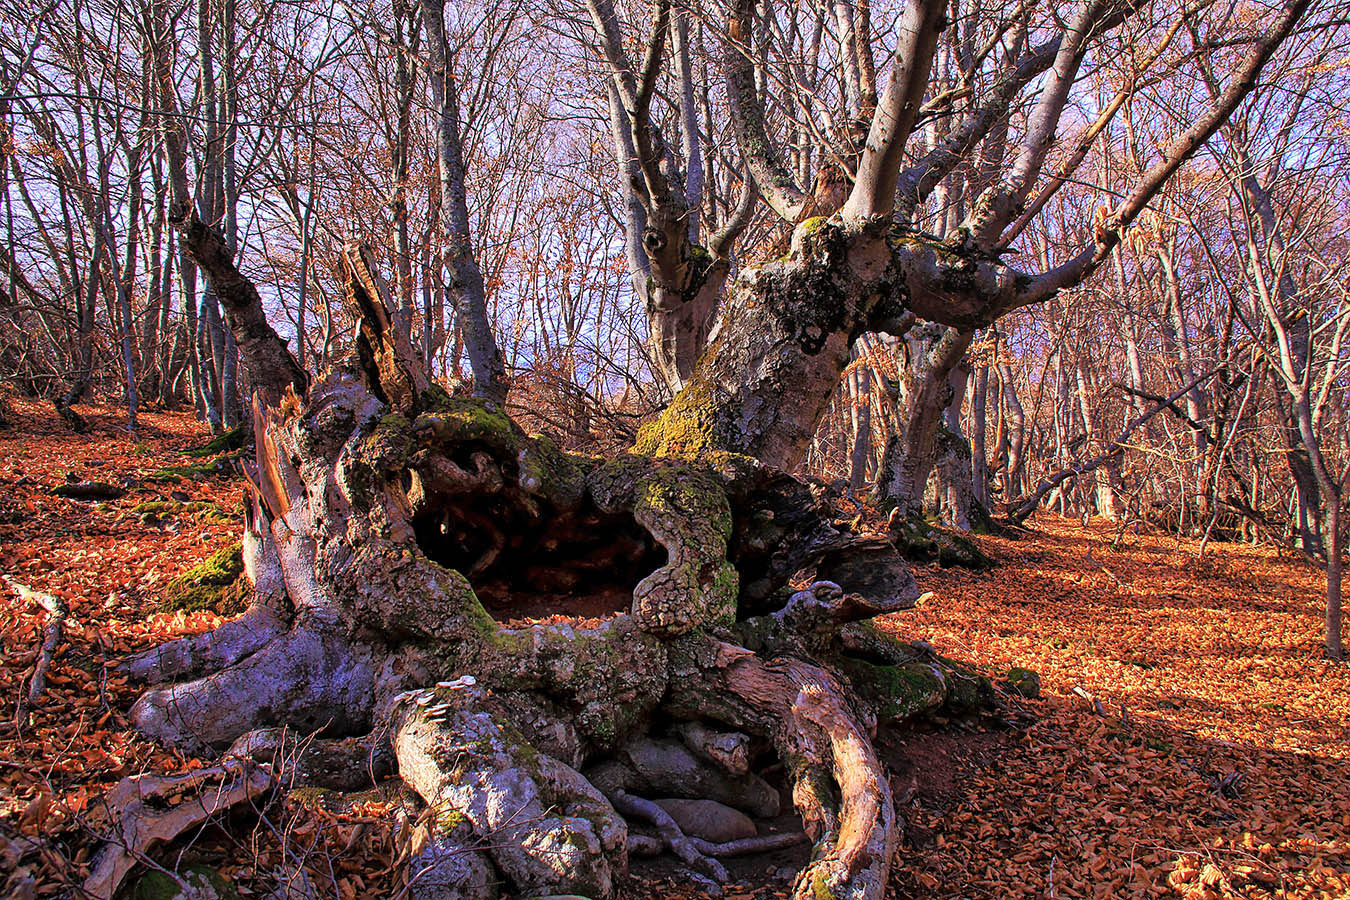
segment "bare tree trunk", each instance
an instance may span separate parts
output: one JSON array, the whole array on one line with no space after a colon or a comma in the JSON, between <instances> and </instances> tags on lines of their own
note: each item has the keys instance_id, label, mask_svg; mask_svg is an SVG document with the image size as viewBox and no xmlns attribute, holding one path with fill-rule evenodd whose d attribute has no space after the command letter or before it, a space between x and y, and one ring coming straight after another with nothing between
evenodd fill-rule
<instances>
[{"instance_id":1,"label":"bare tree trunk","mask_svg":"<svg viewBox=\"0 0 1350 900\"><path fill-rule=\"evenodd\" d=\"M972 487L975 500L987 509L990 503L986 443L987 423L987 406L989 386L989 365L980 365L976 372L975 387L972 396L971 427L972 470Z\"/></svg>"},{"instance_id":2,"label":"bare tree trunk","mask_svg":"<svg viewBox=\"0 0 1350 900\"><path fill-rule=\"evenodd\" d=\"M869 459L872 452L872 436L870 382L870 373L865 367L855 364L848 378L848 394L851 424L852 447L850 454L849 481L851 489L856 493L862 491L867 481Z\"/></svg>"},{"instance_id":3,"label":"bare tree trunk","mask_svg":"<svg viewBox=\"0 0 1350 900\"><path fill-rule=\"evenodd\" d=\"M152 202L147 214L150 218L148 238L145 243L146 271L146 296L139 342L148 361L140 370L140 389L145 396L165 404L171 353L170 320L171 305L165 290L168 280L165 268L164 241L165 236L164 217L167 207L167 189L157 155L157 140L146 138L150 142L145 156L151 179ZM155 100L152 55L148 47L143 50L146 78L145 103L148 120L158 104Z\"/></svg>"},{"instance_id":4,"label":"bare tree trunk","mask_svg":"<svg viewBox=\"0 0 1350 900\"><path fill-rule=\"evenodd\" d=\"M1328 507L1326 518L1326 543L1328 551L1325 626L1327 655L1334 660L1343 660L1345 656L1342 632L1342 582L1345 547L1340 521L1341 511L1339 502Z\"/></svg>"},{"instance_id":5,"label":"bare tree trunk","mask_svg":"<svg viewBox=\"0 0 1350 900\"><path fill-rule=\"evenodd\" d=\"M426 29L428 56L428 79L438 120L436 135L441 194L441 231L446 244L445 265L449 273L446 289L454 300L458 322L473 373L475 394L503 405L510 385L488 315L483 277L475 257L471 237L465 183L466 171L461 139L457 90L452 71L443 16L443 0L422 0L423 22Z\"/></svg>"},{"instance_id":6,"label":"bare tree trunk","mask_svg":"<svg viewBox=\"0 0 1350 900\"><path fill-rule=\"evenodd\" d=\"M939 432L950 406L956 399L952 378L973 338L973 332L943 327L921 326L913 329L904 338L897 417L900 430L888 444L879 476L877 494L879 501L893 508L898 516L908 519L923 517L926 486L940 453L960 454L955 442L965 443L959 433L944 432L939 442ZM968 508L959 512L965 523L956 522L957 526L969 530ZM970 482L967 478L962 489L968 492ZM968 466L969 449L963 457Z\"/></svg>"},{"instance_id":7,"label":"bare tree trunk","mask_svg":"<svg viewBox=\"0 0 1350 900\"><path fill-rule=\"evenodd\" d=\"M411 145L411 113L416 84L415 59L420 43L415 11L405 0L395 0L393 7L393 28L395 64L395 101L397 110L391 144L392 176L390 207L395 226L394 241L394 262L398 312L411 330L414 310L414 286L407 199ZM433 325L426 319L423 327L428 330Z\"/></svg>"},{"instance_id":8,"label":"bare tree trunk","mask_svg":"<svg viewBox=\"0 0 1350 900\"><path fill-rule=\"evenodd\" d=\"M73 355L74 365L67 388L55 401L57 412L76 431L83 431L85 426L83 420L71 407L82 399L88 389L93 369L93 343L98 294L101 276L100 270L104 250L102 229L96 229L94 235L94 241L86 273L82 281L77 280L75 286L77 290L76 344Z\"/></svg>"},{"instance_id":9,"label":"bare tree trunk","mask_svg":"<svg viewBox=\"0 0 1350 900\"><path fill-rule=\"evenodd\" d=\"M125 371L126 401L129 431L136 433L138 426L137 417L139 402L137 386L138 356L136 349L136 332L132 310L131 295L134 289L138 239L138 224L141 196L141 183L139 169L141 149L138 144L128 158L128 167L130 182L128 207L130 211L127 232L125 236L125 257L117 277L117 302L120 319L120 340ZM105 225L111 232L111 221Z\"/></svg>"},{"instance_id":10,"label":"bare tree trunk","mask_svg":"<svg viewBox=\"0 0 1350 900\"><path fill-rule=\"evenodd\" d=\"M221 42L222 50L220 114L223 121L220 150L220 194L226 241L232 255L238 251L238 215L239 193L237 157L238 111L236 11L235 0L221 0ZM223 359L221 365L221 405L224 428L235 428L241 420L242 410L238 380L239 351L232 329L222 327L223 337Z\"/></svg>"},{"instance_id":11,"label":"bare tree trunk","mask_svg":"<svg viewBox=\"0 0 1350 900\"><path fill-rule=\"evenodd\" d=\"M1110 521L1116 521L1119 515L1115 491L1116 484L1110 474L1112 470L1118 469L1119 454L1111 456L1094 474L1092 494L1096 504L1098 514ZM1100 446L1101 442L1098 432L1098 424L1092 410L1091 393L1081 357L1075 365L1075 379L1081 417L1090 446Z\"/></svg>"},{"instance_id":12,"label":"bare tree trunk","mask_svg":"<svg viewBox=\"0 0 1350 900\"><path fill-rule=\"evenodd\" d=\"M699 244L704 187L703 158L692 77L687 12L674 12L673 42L679 82L679 132L687 174L682 174L664 136L652 121L650 107L672 13L668 3L656 3L642 68L636 71L623 46L617 17L611 0L590 0L588 5L602 52L611 74L607 88L616 166L626 204L626 247L634 290L647 310L650 349L659 374L673 395L688 382L706 343L730 269L730 250L748 222L756 196L750 184L743 185L740 201L705 247Z\"/></svg>"},{"instance_id":13,"label":"bare tree trunk","mask_svg":"<svg viewBox=\"0 0 1350 900\"><path fill-rule=\"evenodd\" d=\"M1026 437L1026 418L1024 409L1019 399L1011 365L1005 359L999 363L1000 393L1006 414L1007 441L1008 447L1004 484L1004 496L1009 500L1023 493L1024 475L1024 452Z\"/></svg>"}]
</instances>

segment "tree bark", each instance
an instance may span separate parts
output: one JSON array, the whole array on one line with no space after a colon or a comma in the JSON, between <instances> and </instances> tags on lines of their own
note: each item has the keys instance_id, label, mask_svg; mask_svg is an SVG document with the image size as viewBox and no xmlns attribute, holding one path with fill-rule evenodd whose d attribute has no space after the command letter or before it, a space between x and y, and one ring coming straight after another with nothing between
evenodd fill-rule
<instances>
[{"instance_id":1,"label":"tree bark","mask_svg":"<svg viewBox=\"0 0 1350 900\"><path fill-rule=\"evenodd\" d=\"M278 336L253 330L261 305L214 231L188 220L184 237L225 303L258 394L245 565L257 588L251 612L213 633L166 645L133 664L133 673L159 683L136 703L131 718L144 733L197 752L234 745L237 755L266 754L272 727L319 733L307 753L330 754L351 734L387 747L401 775L426 801L465 817L468 838L485 836L486 857L517 891L585 892L608 900L627 865L624 811L647 809L629 781L610 776L657 722L676 716L715 770L748 761L709 751L697 735L728 727L769 740L787 767L814 852L794 891L799 899L881 900L899 832L885 774L870 745L869 717L893 721L926 711L945 697L941 672L894 673L924 655L874 630L864 620L911 606L919 592L889 542L840 528L803 483L738 455L686 461L625 454L599 463L569 457L543 438L529 438L493 405L434 388L366 253L349 252L345 293L362 325L359 352L313 384L303 382ZM502 626L533 597L565 610L568 597L610 597L620 608L597 624ZM914 695L880 689L919 677L927 686ZM751 777L707 772L700 788ZM335 778L324 765L303 764L305 779ZM786 585L807 572L818 581L789 596ZM856 695L862 673L892 672ZM505 821L501 811L538 811ZM697 860L704 851L674 840Z\"/></svg>"},{"instance_id":2,"label":"tree bark","mask_svg":"<svg viewBox=\"0 0 1350 900\"><path fill-rule=\"evenodd\" d=\"M485 284L472 244L465 179L467 172L463 149L457 88L452 71L448 40L445 30L443 0L422 0L423 20L427 35L428 80L437 117L436 142L441 194L440 204L442 237L446 243L444 263L449 275L445 290L453 297L459 326L473 373L476 395L504 405L509 387L505 365L489 319Z\"/></svg>"},{"instance_id":3,"label":"tree bark","mask_svg":"<svg viewBox=\"0 0 1350 900\"><path fill-rule=\"evenodd\" d=\"M939 447L939 433L945 415L954 400L959 404L951 380L973 338L973 332L928 326L914 329L907 335L900 381L900 398L898 404L898 433L890 439L879 479L877 495L879 502L894 509L899 517L908 519L923 517L925 488L941 451L959 453L955 446ZM965 442L959 433L947 428L941 443ZM969 530L968 507L965 524L953 523L964 530ZM963 457L968 469L969 450Z\"/></svg>"}]
</instances>

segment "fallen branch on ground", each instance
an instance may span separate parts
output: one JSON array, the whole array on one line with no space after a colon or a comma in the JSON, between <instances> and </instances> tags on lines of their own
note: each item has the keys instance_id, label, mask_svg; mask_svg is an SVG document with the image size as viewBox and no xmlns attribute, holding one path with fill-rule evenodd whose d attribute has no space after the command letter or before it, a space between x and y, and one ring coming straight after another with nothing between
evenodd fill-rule
<instances>
[{"instance_id":1,"label":"fallen branch on ground","mask_svg":"<svg viewBox=\"0 0 1350 900\"><path fill-rule=\"evenodd\" d=\"M38 604L48 613L48 619L43 633L44 637L27 690L21 693L16 716L16 723L21 729L27 722L28 708L40 699L45 689L46 677L62 635L65 621L69 612L67 604L60 598L48 593L34 590L4 575L4 580L20 599Z\"/></svg>"},{"instance_id":2,"label":"fallen branch on ground","mask_svg":"<svg viewBox=\"0 0 1350 900\"><path fill-rule=\"evenodd\" d=\"M89 876L81 886L86 895L111 900L125 876L154 848L236 805L259 797L271 787L274 779L265 768L235 759L231 759L222 764L179 776L167 777L144 775L123 779L109 794L108 803L115 817L112 835L96 856ZM174 797L183 797L179 802L171 802Z\"/></svg>"}]
</instances>

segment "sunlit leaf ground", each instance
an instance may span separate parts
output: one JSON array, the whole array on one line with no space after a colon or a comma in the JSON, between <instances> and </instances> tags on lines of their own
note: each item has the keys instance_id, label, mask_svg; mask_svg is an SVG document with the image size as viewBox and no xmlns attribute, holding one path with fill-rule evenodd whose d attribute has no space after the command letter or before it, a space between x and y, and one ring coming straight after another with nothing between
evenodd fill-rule
<instances>
[{"instance_id":1,"label":"sunlit leaf ground","mask_svg":"<svg viewBox=\"0 0 1350 900\"><path fill-rule=\"evenodd\" d=\"M1218 542L1198 560L1196 542L1040 516L1016 539L978 539L1001 563L990 575L921 568L918 579L931 596L916 610L893 618L888 626L997 673L1019 665L1042 673L1043 699L1020 702L1027 726L938 722L887 742L905 760L894 778L907 826L896 868L895 897L1058 898L1155 897L1342 898L1350 894L1350 665L1333 665L1320 657L1320 579L1309 566L1266 550ZM49 679L49 691L20 733L11 714L40 645L45 613L3 591L0 612L0 896L14 896L23 883L44 897L69 889L108 823L101 799L118 778L144 771L175 772L201 764L155 747L128 732L125 714L137 691L115 672L116 661L167 638L213 627L217 615L159 612L165 582L238 538L242 483L225 477L155 483L144 476L189 461L180 453L208 437L188 414L145 414L138 440L128 439L116 409L81 408L95 426L90 436L71 436L46 405L14 402L15 427L0 433L0 572L69 602L72 619ZM315 870L320 894L345 898L398 895L399 841L380 815L394 799L373 797L338 812L291 802L201 833L163 859L202 859L234 876L246 894L262 895L284 853ZM71 477L141 485L120 499L100 504L51 497L50 489ZM224 516L200 512L155 521L132 510L172 494L215 504ZM789 885L746 863L728 897L786 897ZM654 876L627 889L630 898L688 895L688 887ZM1214 788L1223 778L1237 783L1228 796Z\"/></svg>"}]
</instances>

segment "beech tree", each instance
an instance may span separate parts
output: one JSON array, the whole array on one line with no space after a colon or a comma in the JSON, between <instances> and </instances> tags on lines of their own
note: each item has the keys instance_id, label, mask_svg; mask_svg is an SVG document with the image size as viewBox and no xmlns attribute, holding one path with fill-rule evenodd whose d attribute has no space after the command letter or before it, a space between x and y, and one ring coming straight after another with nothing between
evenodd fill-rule
<instances>
[{"instance_id":1,"label":"beech tree","mask_svg":"<svg viewBox=\"0 0 1350 900\"><path fill-rule=\"evenodd\" d=\"M219 301L252 383L256 443L244 554L255 602L239 620L140 656L132 672L155 683L131 715L142 732L191 751L231 749L237 759L292 758L294 780L350 788L352 776L395 771L431 806L457 813L414 860L470 896L495 896L495 870L517 891L611 897L632 853L654 849L625 823L647 820L664 846L713 881L726 874L716 857L767 845L717 846L690 840L650 798L674 789L771 813L778 800L742 756L713 749L744 744L782 762L813 850L793 889L797 898L881 898L899 838L889 782L872 746L871 728L943 702L977 702L987 683L959 665L870 626L872 617L910 607L919 593L892 540L843 526L792 471L804 458L861 338L871 333L905 335L916 369L913 405L884 476L913 494L937 424L957 389L948 381L976 331L1083 282L1104 264L1163 185L1232 117L1311 6L1296 0L1242 29L1221 16L1212 23L1237 52L1195 114L1100 217L1063 261L1016 267L1006 257L1082 158L1044 178L1044 163L1086 59L1151 7L1089 0L1061 16L1021 6L970 18L943 0L910 0L897 19L884 66L876 66L868 10L843 2L831 6L845 73L828 142L798 152L828 160L808 186L784 149L767 80L778 6L733 0L719 24L726 107L747 181L791 236L782 259L728 268L719 314L696 355L702 313L670 316L672 302L701 304L696 267L721 264L726 242L700 253L690 204L693 149L681 166L651 117L656 77L673 41L682 80L688 15L716 12L655 2L640 65L626 56L611 6L595 0L588 9L607 68L610 125L632 192L629 215L632 272L651 272L646 295L665 381L679 392L626 453L599 459L565 453L546 437L529 437L503 412L501 374L479 321L464 321L478 396L437 387L368 249L350 245L341 256L341 291L358 329L351 352L313 376L268 322L258 286L242 272L231 242L177 186L169 219ZM434 0L423 3L450 267L473 304L456 105ZM512 624L522 610L608 607L600 625ZM127 855L115 847L96 862L94 878L116 883ZM946 183L945 233L929 230L930 202ZM683 84L673 105L692 136ZM941 113L949 122L920 141L925 122Z\"/></svg>"}]
</instances>

